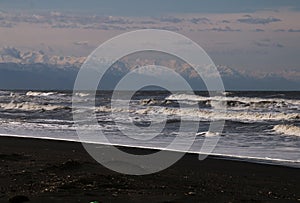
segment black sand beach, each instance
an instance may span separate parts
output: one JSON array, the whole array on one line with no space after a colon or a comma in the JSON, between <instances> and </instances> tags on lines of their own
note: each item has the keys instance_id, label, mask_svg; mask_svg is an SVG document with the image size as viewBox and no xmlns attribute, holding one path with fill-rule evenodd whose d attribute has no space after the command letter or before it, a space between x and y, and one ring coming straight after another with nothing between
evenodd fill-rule
<instances>
[{"instance_id":1,"label":"black sand beach","mask_svg":"<svg viewBox=\"0 0 300 203\"><path fill-rule=\"evenodd\" d=\"M187 154L181 160L171 167L159 173L145 176L132 176L119 174L106 169L91 158L80 143L20 138L1 137L0 158L0 202L20 202L16 196L25 196L19 199L28 199L32 202L89 202L93 201L104 202L271 202L275 201L284 202L300 202L300 169L250 163L209 158L203 161L199 161L197 155ZM150 150L132 149L127 149L132 153L148 153Z\"/></svg>"}]
</instances>

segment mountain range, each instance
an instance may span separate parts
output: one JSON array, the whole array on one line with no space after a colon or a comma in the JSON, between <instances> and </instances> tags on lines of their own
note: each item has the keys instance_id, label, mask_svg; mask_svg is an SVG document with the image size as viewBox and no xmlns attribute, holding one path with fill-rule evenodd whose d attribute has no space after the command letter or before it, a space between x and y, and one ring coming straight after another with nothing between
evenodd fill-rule
<instances>
[{"instance_id":1,"label":"mountain range","mask_svg":"<svg viewBox=\"0 0 300 203\"><path fill-rule=\"evenodd\" d=\"M80 67L86 59L86 57L68 56L50 56L42 51L28 51L24 52L14 47L5 47L0 50L0 89L13 89L64 90L69 90L73 89L74 82ZM116 84L125 74L134 69L146 65L158 65L167 67L173 69L185 78L195 90L206 90L205 86L203 82L194 70L187 64L183 61L175 59L171 56L158 53L138 54L127 56L114 63L105 74L106 78L102 80L102 89L113 89ZM237 70L224 65L219 65L217 68L222 78L226 90L300 90L300 81L298 80L299 73L296 71L285 71L278 73L255 73L250 74L246 72Z\"/></svg>"}]
</instances>

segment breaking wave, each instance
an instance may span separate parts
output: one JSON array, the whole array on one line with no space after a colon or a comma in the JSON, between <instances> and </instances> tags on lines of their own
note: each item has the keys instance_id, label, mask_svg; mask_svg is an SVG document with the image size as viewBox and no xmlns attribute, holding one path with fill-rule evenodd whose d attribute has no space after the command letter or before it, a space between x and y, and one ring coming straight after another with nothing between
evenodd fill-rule
<instances>
[{"instance_id":1,"label":"breaking wave","mask_svg":"<svg viewBox=\"0 0 300 203\"><path fill-rule=\"evenodd\" d=\"M0 90L0 95L10 95L12 93L9 91L4 91Z\"/></svg>"},{"instance_id":2,"label":"breaking wave","mask_svg":"<svg viewBox=\"0 0 300 203\"><path fill-rule=\"evenodd\" d=\"M13 101L9 103L0 103L0 108L6 110L15 110L32 111L40 111L38 110L47 111L51 111L61 109L68 109L68 107L56 105L44 104L38 104L30 102L22 102L18 103Z\"/></svg>"},{"instance_id":3,"label":"breaking wave","mask_svg":"<svg viewBox=\"0 0 300 203\"><path fill-rule=\"evenodd\" d=\"M164 100L148 99L144 99L140 101L140 104L144 106L161 105L169 105L174 103L170 100Z\"/></svg>"},{"instance_id":4,"label":"breaking wave","mask_svg":"<svg viewBox=\"0 0 300 203\"><path fill-rule=\"evenodd\" d=\"M198 136L209 137L220 136L220 133L216 132L212 132L208 131L206 132L199 132L195 135Z\"/></svg>"},{"instance_id":5,"label":"breaking wave","mask_svg":"<svg viewBox=\"0 0 300 203\"><path fill-rule=\"evenodd\" d=\"M30 91L26 93L26 96L32 96L43 97L47 97L48 96L57 94L57 92L38 92Z\"/></svg>"},{"instance_id":6,"label":"breaking wave","mask_svg":"<svg viewBox=\"0 0 300 203\"><path fill-rule=\"evenodd\" d=\"M244 112L232 111L228 112L214 111L199 109L188 108L184 108L178 109L180 108L156 107L149 107L141 109L136 109L116 108L111 109L110 107L101 106L96 108L96 112L104 112L108 113L112 112L127 113L132 113L144 115L159 115L178 116L191 118L197 120L229 120L245 122L273 121L290 120L300 120L300 114L296 113L290 113L268 112Z\"/></svg>"},{"instance_id":7,"label":"breaking wave","mask_svg":"<svg viewBox=\"0 0 300 203\"><path fill-rule=\"evenodd\" d=\"M275 98L269 98L247 97L234 97L218 96L208 97L196 95L182 94L173 94L167 97L166 96L166 100L175 101L173 100L182 101L192 101L202 103L208 105L214 104L217 102L221 103L229 107L247 107L262 108L266 108L270 107L277 108L285 107L296 106L300 108L300 101L298 100L285 99Z\"/></svg>"},{"instance_id":8,"label":"breaking wave","mask_svg":"<svg viewBox=\"0 0 300 203\"><path fill-rule=\"evenodd\" d=\"M300 136L300 127L292 125L277 125L275 126L274 126L273 130L278 133L288 135L296 136Z\"/></svg>"},{"instance_id":9,"label":"breaking wave","mask_svg":"<svg viewBox=\"0 0 300 203\"><path fill-rule=\"evenodd\" d=\"M75 93L75 96L82 97L86 97L90 95L89 93L81 93L77 92L79 93Z\"/></svg>"},{"instance_id":10,"label":"breaking wave","mask_svg":"<svg viewBox=\"0 0 300 203\"><path fill-rule=\"evenodd\" d=\"M300 115L297 113L273 113L267 112L269 113L251 112L224 112L212 111L196 109L188 108L190 109L185 109L165 108L160 108L162 109L153 110L155 109L150 110L146 109L146 113L150 113L167 114L192 117L196 117L202 120L227 120L242 121L246 122L249 121L253 122L260 121L268 121L273 120L271 121L290 120L296 120L300 119Z\"/></svg>"}]
</instances>

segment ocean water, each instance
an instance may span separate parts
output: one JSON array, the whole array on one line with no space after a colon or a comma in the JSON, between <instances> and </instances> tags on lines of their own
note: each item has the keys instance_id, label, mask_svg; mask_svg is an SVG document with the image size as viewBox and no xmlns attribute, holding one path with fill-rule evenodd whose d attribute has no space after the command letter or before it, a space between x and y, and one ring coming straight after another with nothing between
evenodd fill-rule
<instances>
[{"instance_id":1,"label":"ocean water","mask_svg":"<svg viewBox=\"0 0 300 203\"><path fill-rule=\"evenodd\" d=\"M143 91L135 93L129 102L129 109L122 106L111 106L111 92L98 92L95 99L87 92L78 93L74 96L73 101L79 108L72 106L72 97L73 93L64 91L39 92L35 91L0 91L0 136L12 136L31 137L47 139L57 139L71 141L79 141L73 119L73 111L82 113L79 127L88 130L95 128L100 129L108 140L109 144L144 147L148 148L163 149L171 143L176 137L180 137L181 142L174 145L169 150L181 150L191 136L195 136L195 140L189 151L193 153L201 153L201 148L206 138L212 136L218 136L219 140L211 154L220 158L243 160L268 164L275 164L300 167L300 92L226 92L222 95L209 97L206 92L196 92L196 96L183 92L172 94L166 91ZM222 133L213 133L209 132L210 121L226 121ZM197 126L197 131L186 128L183 131L179 128L183 119L190 126ZM87 114L92 110L95 114L97 119L97 126L90 123L91 117ZM226 106L226 111L220 111L214 108L216 103ZM136 133L132 125L143 130ZM96 103L95 107L91 109L88 104ZM150 125L154 123L162 125ZM164 127L160 129L156 126Z\"/></svg>"}]
</instances>

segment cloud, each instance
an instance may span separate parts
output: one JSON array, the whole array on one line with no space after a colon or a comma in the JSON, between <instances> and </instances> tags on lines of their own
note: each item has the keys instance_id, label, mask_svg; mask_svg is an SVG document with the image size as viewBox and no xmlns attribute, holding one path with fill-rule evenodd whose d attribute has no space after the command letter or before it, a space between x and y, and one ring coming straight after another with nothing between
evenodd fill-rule
<instances>
[{"instance_id":1,"label":"cloud","mask_svg":"<svg viewBox=\"0 0 300 203\"><path fill-rule=\"evenodd\" d=\"M263 29L256 29L252 31L256 32L265 32L265 30Z\"/></svg>"},{"instance_id":2,"label":"cloud","mask_svg":"<svg viewBox=\"0 0 300 203\"><path fill-rule=\"evenodd\" d=\"M111 24L126 24L124 25L128 24L132 24L134 22L132 21L131 20L120 17L116 17L110 16L104 19L104 23Z\"/></svg>"},{"instance_id":3,"label":"cloud","mask_svg":"<svg viewBox=\"0 0 300 203\"><path fill-rule=\"evenodd\" d=\"M100 25L88 25L83 27L83 29L91 29L106 30L117 30L122 31L127 30L127 27L116 25L102 24Z\"/></svg>"},{"instance_id":4,"label":"cloud","mask_svg":"<svg viewBox=\"0 0 300 203\"><path fill-rule=\"evenodd\" d=\"M93 27L99 25L103 24L120 26L123 25L129 25L135 22L127 17L109 16L87 15L79 15L70 13L48 12L41 12L38 14L30 14L26 13L18 14L12 12L6 14L0 15L0 27L11 27L16 24L25 22L31 24L45 24L49 25L53 28L83 28L87 26Z\"/></svg>"},{"instance_id":5,"label":"cloud","mask_svg":"<svg viewBox=\"0 0 300 203\"><path fill-rule=\"evenodd\" d=\"M221 23L230 23L230 21L228 20L222 20Z\"/></svg>"},{"instance_id":6,"label":"cloud","mask_svg":"<svg viewBox=\"0 0 300 203\"><path fill-rule=\"evenodd\" d=\"M270 43L267 41L263 40L261 41L255 41L254 44L259 47L270 47Z\"/></svg>"},{"instance_id":7,"label":"cloud","mask_svg":"<svg viewBox=\"0 0 300 203\"><path fill-rule=\"evenodd\" d=\"M289 29L288 32L300 32L300 29Z\"/></svg>"},{"instance_id":8,"label":"cloud","mask_svg":"<svg viewBox=\"0 0 300 203\"><path fill-rule=\"evenodd\" d=\"M190 23L191 22L195 24L202 23L206 24L211 22L210 21L208 18L202 17L204 18L194 18L190 19Z\"/></svg>"},{"instance_id":9,"label":"cloud","mask_svg":"<svg viewBox=\"0 0 300 203\"><path fill-rule=\"evenodd\" d=\"M283 48L285 46L279 43L276 43L275 46L279 48Z\"/></svg>"},{"instance_id":10,"label":"cloud","mask_svg":"<svg viewBox=\"0 0 300 203\"><path fill-rule=\"evenodd\" d=\"M14 27L15 24L14 24L10 22L4 21L0 21L0 27L6 28L10 28Z\"/></svg>"},{"instance_id":11,"label":"cloud","mask_svg":"<svg viewBox=\"0 0 300 203\"><path fill-rule=\"evenodd\" d=\"M156 22L152 20L143 20L138 23L145 24L156 24Z\"/></svg>"},{"instance_id":12,"label":"cloud","mask_svg":"<svg viewBox=\"0 0 300 203\"><path fill-rule=\"evenodd\" d=\"M146 27L141 29L159 29L173 31L177 31L177 32L181 30L181 28L174 26L149 26L151 27Z\"/></svg>"},{"instance_id":13,"label":"cloud","mask_svg":"<svg viewBox=\"0 0 300 203\"><path fill-rule=\"evenodd\" d=\"M80 28L80 25L74 23L70 24L58 23L53 25L50 27L55 28L64 28L71 29Z\"/></svg>"},{"instance_id":14,"label":"cloud","mask_svg":"<svg viewBox=\"0 0 300 203\"><path fill-rule=\"evenodd\" d=\"M198 30L201 31L208 31L223 32L241 32L241 30L239 29L234 29L228 26L224 27L226 28L219 28L221 27L217 28L214 28L202 30Z\"/></svg>"},{"instance_id":15,"label":"cloud","mask_svg":"<svg viewBox=\"0 0 300 203\"><path fill-rule=\"evenodd\" d=\"M274 32L285 32L287 30L283 29L278 29L274 30Z\"/></svg>"},{"instance_id":16,"label":"cloud","mask_svg":"<svg viewBox=\"0 0 300 203\"><path fill-rule=\"evenodd\" d=\"M283 29L277 29L273 31L276 32L287 32L285 31L292 33L299 33L300 31L300 29L291 29L293 28L287 30Z\"/></svg>"},{"instance_id":17,"label":"cloud","mask_svg":"<svg viewBox=\"0 0 300 203\"><path fill-rule=\"evenodd\" d=\"M79 42L74 42L74 45L83 46L88 46L88 41L77 41Z\"/></svg>"},{"instance_id":18,"label":"cloud","mask_svg":"<svg viewBox=\"0 0 300 203\"><path fill-rule=\"evenodd\" d=\"M237 21L241 23L252 24L261 24L263 25L275 22L279 22L282 20L277 18L272 17L264 18L256 18L248 15L243 17L247 17L245 18L237 19Z\"/></svg>"},{"instance_id":19,"label":"cloud","mask_svg":"<svg viewBox=\"0 0 300 203\"><path fill-rule=\"evenodd\" d=\"M264 39L260 41L255 41L254 44L259 47L268 47L283 48L284 46L285 45L278 43L274 43L270 40L268 39Z\"/></svg>"},{"instance_id":20,"label":"cloud","mask_svg":"<svg viewBox=\"0 0 300 203\"><path fill-rule=\"evenodd\" d=\"M184 21L184 19L182 19L174 17L163 17L159 19L161 22L166 22L175 23L179 23Z\"/></svg>"}]
</instances>

